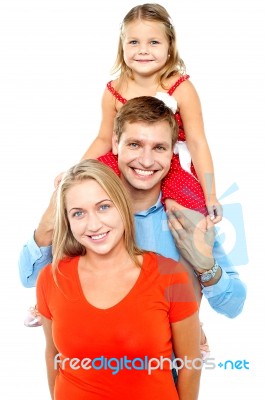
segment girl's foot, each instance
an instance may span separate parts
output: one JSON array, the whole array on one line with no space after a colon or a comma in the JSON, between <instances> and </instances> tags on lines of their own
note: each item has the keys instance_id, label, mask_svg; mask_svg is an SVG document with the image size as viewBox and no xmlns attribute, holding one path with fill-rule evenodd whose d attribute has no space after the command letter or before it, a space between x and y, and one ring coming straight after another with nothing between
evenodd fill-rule
<instances>
[{"instance_id":1,"label":"girl's foot","mask_svg":"<svg viewBox=\"0 0 266 400\"><path fill-rule=\"evenodd\" d=\"M24 325L27 327L37 327L42 325L41 318L41 316L38 311L36 307L36 306L34 307L30 307L28 311L27 315L24 321Z\"/></svg>"},{"instance_id":2,"label":"girl's foot","mask_svg":"<svg viewBox=\"0 0 266 400\"><path fill-rule=\"evenodd\" d=\"M202 328L203 323L200 324L201 328L201 336L200 349L203 362L204 362L209 358L210 354L210 350L206 336Z\"/></svg>"}]
</instances>

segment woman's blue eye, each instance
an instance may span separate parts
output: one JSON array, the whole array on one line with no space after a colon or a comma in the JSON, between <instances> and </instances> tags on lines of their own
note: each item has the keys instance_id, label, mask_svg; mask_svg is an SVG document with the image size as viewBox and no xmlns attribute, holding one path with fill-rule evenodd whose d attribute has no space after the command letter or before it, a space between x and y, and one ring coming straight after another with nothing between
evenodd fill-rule
<instances>
[{"instance_id":1,"label":"woman's blue eye","mask_svg":"<svg viewBox=\"0 0 266 400\"><path fill-rule=\"evenodd\" d=\"M137 41L135 40L133 40L129 42L130 44L135 45L137 44Z\"/></svg>"},{"instance_id":2,"label":"woman's blue eye","mask_svg":"<svg viewBox=\"0 0 266 400\"><path fill-rule=\"evenodd\" d=\"M73 213L73 217L79 217L84 213L81 211L77 211Z\"/></svg>"},{"instance_id":3,"label":"woman's blue eye","mask_svg":"<svg viewBox=\"0 0 266 400\"><path fill-rule=\"evenodd\" d=\"M100 206L100 210L105 211L109 209L110 207L110 205L108 204L104 204Z\"/></svg>"}]
</instances>

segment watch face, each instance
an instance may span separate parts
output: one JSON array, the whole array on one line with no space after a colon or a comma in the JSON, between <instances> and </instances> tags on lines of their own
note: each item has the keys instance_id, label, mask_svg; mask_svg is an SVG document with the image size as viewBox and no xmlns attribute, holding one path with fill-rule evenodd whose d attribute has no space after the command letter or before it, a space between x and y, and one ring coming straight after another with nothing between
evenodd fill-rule
<instances>
[{"instance_id":1,"label":"watch face","mask_svg":"<svg viewBox=\"0 0 266 400\"><path fill-rule=\"evenodd\" d=\"M211 280L213 276L211 272L207 273L205 273L201 275L201 279L200 277L201 282L207 282Z\"/></svg>"}]
</instances>

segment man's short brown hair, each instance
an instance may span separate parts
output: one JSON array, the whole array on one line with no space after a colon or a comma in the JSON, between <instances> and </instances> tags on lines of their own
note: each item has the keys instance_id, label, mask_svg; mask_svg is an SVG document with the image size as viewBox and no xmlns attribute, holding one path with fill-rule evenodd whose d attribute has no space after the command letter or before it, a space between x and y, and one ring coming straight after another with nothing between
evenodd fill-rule
<instances>
[{"instance_id":1,"label":"man's short brown hair","mask_svg":"<svg viewBox=\"0 0 266 400\"><path fill-rule=\"evenodd\" d=\"M120 140L120 138L125 128L126 123L133 124L131 123L143 122L151 125L159 122L164 121L168 122L171 130L172 136L172 147L176 143L178 135L178 126L174 114L170 108L166 106L164 102L154 97L150 96L141 96L128 100L121 108L118 112L115 118L114 127L114 132L117 136L118 143Z\"/></svg>"}]
</instances>

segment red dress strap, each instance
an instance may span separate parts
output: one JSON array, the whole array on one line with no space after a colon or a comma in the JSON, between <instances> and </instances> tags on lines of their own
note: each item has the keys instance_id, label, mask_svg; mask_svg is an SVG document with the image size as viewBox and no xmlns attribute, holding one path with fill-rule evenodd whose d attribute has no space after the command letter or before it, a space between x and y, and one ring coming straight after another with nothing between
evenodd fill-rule
<instances>
[{"instance_id":1,"label":"red dress strap","mask_svg":"<svg viewBox=\"0 0 266 400\"><path fill-rule=\"evenodd\" d=\"M180 77L169 90L167 93L171 96L175 90L181 83L190 78L190 76L189 75L185 75L181 77Z\"/></svg>"},{"instance_id":2,"label":"red dress strap","mask_svg":"<svg viewBox=\"0 0 266 400\"><path fill-rule=\"evenodd\" d=\"M107 87L108 89L112 94L115 98L123 104L124 104L128 101L126 99L121 96L123 95L121 95L114 89L112 85L112 81L111 81L107 83Z\"/></svg>"}]
</instances>

